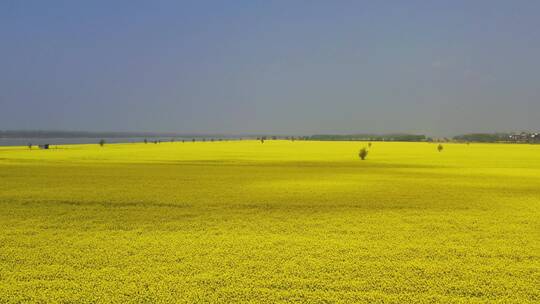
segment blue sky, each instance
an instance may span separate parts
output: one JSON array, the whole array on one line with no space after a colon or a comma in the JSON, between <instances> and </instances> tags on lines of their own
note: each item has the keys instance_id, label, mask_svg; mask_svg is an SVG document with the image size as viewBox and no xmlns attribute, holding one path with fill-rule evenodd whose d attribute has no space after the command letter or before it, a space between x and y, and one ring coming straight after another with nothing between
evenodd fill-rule
<instances>
[{"instance_id":1,"label":"blue sky","mask_svg":"<svg viewBox=\"0 0 540 304\"><path fill-rule=\"evenodd\" d=\"M540 130L540 1L379 1L52 1L0 1L0 129L49 129L107 131L158 131L230 133L319 133L412 132L438 136L469 132Z\"/></svg>"}]
</instances>

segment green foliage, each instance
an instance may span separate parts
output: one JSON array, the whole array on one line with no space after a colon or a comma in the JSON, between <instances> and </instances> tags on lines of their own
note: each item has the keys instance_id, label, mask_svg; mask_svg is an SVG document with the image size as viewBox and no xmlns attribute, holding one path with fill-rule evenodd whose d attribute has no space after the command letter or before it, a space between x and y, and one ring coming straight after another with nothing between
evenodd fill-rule
<instances>
[{"instance_id":1,"label":"green foliage","mask_svg":"<svg viewBox=\"0 0 540 304\"><path fill-rule=\"evenodd\" d=\"M455 136L453 138L454 140L464 142L501 142L509 141L509 138L510 134L504 133L470 133L472 134L467 134Z\"/></svg>"},{"instance_id":2,"label":"green foliage","mask_svg":"<svg viewBox=\"0 0 540 304\"><path fill-rule=\"evenodd\" d=\"M369 152L367 148L363 147L365 148L360 149L359 154L359 156L361 160L365 160L365 159L367 156Z\"/></svg>"}]
</instances>

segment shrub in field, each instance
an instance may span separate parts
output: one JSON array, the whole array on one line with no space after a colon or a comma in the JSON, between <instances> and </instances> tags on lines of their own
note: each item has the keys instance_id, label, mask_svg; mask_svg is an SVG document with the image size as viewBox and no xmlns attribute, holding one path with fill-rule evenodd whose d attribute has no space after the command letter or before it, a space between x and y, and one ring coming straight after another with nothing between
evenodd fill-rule
<instances>
[{"instance_id":1,"label":"shrub in field","mask_svg":"<svg viewBox=\"0 0 540 304\"><path fill-rule=\"evenodd\" d=\"M28 143L28 148L31 149L32 149L32 143Z\"/></svg>"},{"instance_id":2,"label":"shrub in field","mask_svg":"<svg viewBox=\"0 0 540 304\"><path fill-rule=\"evenodd\" d=\"M361 160L365 160L366 156L367 158L368 153L368 149L364 147L365 148L362 148L359 152L359 156Z\"/></svg>"},{"instance_id":3,"label":"shrub in field","mask_svg":"<svg viewBox=\"0 0 540 304\"><path fill-rule=\"evenodd\" d=\"M99 144L102 148L104 146L105 142L104 138L103 140L102 138L99 142Z\"/></svg>"},{"instance_id":4,"label":"shrub in field","mask_svg":"<svg viewBox=\"0 0 540 304\"><path fill-rule=\"evenodd\" d=\"M437 148L437 149L440 153L444 148L442 144L439 144Z\"/></svg>"}]
</instances>

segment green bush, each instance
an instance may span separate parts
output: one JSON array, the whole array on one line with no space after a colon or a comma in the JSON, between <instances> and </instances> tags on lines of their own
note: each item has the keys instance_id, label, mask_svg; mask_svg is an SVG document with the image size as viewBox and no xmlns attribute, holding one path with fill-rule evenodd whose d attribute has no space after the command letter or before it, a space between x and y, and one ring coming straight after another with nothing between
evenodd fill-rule
<instances>
[{"instance_id":1,"label":"green bush","mask_svg":"<svg viewBox=\"0 0 540 304\"><path fill-rule=\"evenodd\" d=\"M362 148L359 152L359 156L361 160L365 160L365 159L367 156L369 151L368 150L368 149L364 147L365 148Z\"/></svg>"}]
</instances>

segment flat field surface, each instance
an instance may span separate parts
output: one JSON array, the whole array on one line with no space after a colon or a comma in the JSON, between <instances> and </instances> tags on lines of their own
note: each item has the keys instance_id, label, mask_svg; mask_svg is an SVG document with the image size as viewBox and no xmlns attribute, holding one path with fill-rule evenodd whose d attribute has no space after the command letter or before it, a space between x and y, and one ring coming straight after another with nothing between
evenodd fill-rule
<instances>
[{"instance_id":1,"label":"flat field surface","mask_svg":"<svg viewBox=\"0 0 540 304\"><path fill-rule=\"evenodd\" d=\"M46 151L19 147L0 147L0 303L32 302L121 303L285 302L328 303L366 302L378 303L540 303L540 145L474 144L445 144L442 152L437 151L437 143L373 143L367 161L358 160L357 152L366 142L232 141L187 143L84 145L58 146Z\"/></svg>"}]
</instances>

